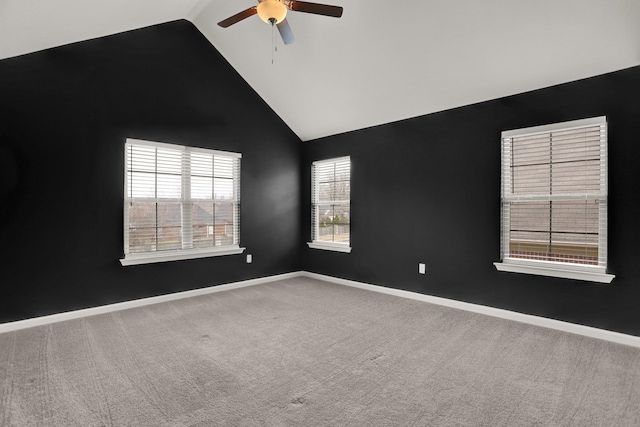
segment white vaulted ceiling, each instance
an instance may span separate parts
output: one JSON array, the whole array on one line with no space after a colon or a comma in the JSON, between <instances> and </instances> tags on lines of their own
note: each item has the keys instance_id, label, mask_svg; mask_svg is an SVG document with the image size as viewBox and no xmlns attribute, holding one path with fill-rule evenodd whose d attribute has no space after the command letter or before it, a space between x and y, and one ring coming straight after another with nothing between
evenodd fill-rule
<instances>
[{"instance_id":1,"label":"white vaulted ceiling","mask_svg":"<svg viewBox=\"0 0 640 427\"><path fill-rule=\"evenodd\" d=\"M0 60L48 48L183 18L192 21L239 73L303 141L421 115L640 65L640 0L410 0L393 2L378 0L313 0L344 7L344 14L340 19L289 11L288 20L296 39L294 44L286 46L277 37L277 51L272 65L272 29L255 15L224 30L216 23L257 3L253 0L0 0Z\"/></svg>"}]
</instances>

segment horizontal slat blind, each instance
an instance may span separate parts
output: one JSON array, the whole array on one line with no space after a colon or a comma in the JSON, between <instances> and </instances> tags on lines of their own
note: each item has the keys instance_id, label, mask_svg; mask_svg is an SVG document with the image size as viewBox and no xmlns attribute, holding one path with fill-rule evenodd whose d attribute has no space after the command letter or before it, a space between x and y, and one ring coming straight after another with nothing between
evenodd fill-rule
<instances>
[{"instance_id":1,"label":"horizontal slat blind","mask_svg":"<svg viewBox=\"0 0 640 427\"><path fill-rule=\"evenodd\" d=\"M349 244L350 240L350 181L351 163L349 157L314 162L312 166L312 241L343 243Z\"/></svg>"},{"instance_id":2,"label":"horizontal slat blind","mask_svg":"<svg viewBox=\"0 0 640 427\"><path fill-rule=\"evenodd\" d=\"M190 173L192 212L193 247L209 247L239 244L239 217L236 212L239 201L239 177L240 159L227 156L196 152L198 153L190 153Z\"/></svg>"},{"instance_id":3,"label":"horizontal slat blind","mask_svg":"<svg viewBox=\"0 0 640 427\"><path fill-rule=\"evenodd\" d=\"M606 267L606 222L607 188L606 147L606 121L601 118L578 122L581 126L575 126L575 122L560 124L544 131L534 132L525 129L520 136L517 131L511 131L503 138L502 161L502 244L503 258L538 260Z\"/></svg>"},{"instance_id":4,"label":"horizontal slat blind","mask_svg":"<svg viewBox=\"0 0 640 427\"><path fill-rule=\"evenodd\" d=\"M128 225L128 238L125 242L125 253L134 253L167 250L182 249L181 203L182 197L182 150L142 145L128 144L126 152L127 158L127 172L128 218L124 218Z\"/></svg>"},{"instance_id":5,"label":"horizontal slat blind","mask_svg":"<svg viewBox=\"0 0 640 427\"><path fill-rule=\"evenodd\" d=\"M129 139L125 146L126 166L125 175L125 254L212 247L239 244L240 154L229 153Z\"/></svg>"}]
</instances>

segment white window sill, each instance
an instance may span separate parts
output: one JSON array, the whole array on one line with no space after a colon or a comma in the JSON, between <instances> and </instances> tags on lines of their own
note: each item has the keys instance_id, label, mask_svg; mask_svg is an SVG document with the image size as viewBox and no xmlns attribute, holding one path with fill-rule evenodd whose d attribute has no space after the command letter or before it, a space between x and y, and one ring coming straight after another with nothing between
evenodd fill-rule
<instances>
[{"instance_id":1,"label":"white window sill","mask_svg":"<svg viewBox=\"0 0 640 427\"><path fill-rule=\"evenodd\" d=\"M561 263L540 261L505 259L503 262L495 262L494 265L498 271L502 271L537 275L553 277L573 279L603 283L610 283L616 276L607 274L604 267L591 266L569 265Z\"/></svg>"},{"instance_id":2,"label":"white window sill","mask_svg":"<svg viewBox=\"0 0 640 427\"><path fill-rule=\"evenodd\" d=\"M348 244L344 243L323 242L319 241L307 242L309 248L325 250L341 252L350 253L352 248Z\"/></svg>"},{"instance_id":3,"label":"white window sill","mask_svg":"<svg viewBox=\"0 0 640 427\"><path fill-rule=\"evenodd\" d=\"M126 254L124 259L120 259L120 263L124 266L143 264L202 258L244 253L245 249L238 246L226 246L218 248L192 249L140 253Z\"/></svg>"}]
</instances>

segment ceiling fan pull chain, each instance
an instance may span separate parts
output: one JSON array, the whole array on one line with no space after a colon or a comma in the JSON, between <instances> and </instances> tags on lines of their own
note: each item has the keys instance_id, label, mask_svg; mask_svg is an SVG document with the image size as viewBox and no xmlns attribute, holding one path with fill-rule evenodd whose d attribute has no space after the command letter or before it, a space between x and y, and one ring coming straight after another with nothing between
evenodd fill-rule
<instances>
[{"instance_id":1,"label":"ceiling fan pull chain","mask_svg":"<svg viewBox=\"0 0 640 427\"><path fill-rule=\"evenodd\" d=\"M275 28L274 21L272 20L270 20L272 28L272 47L271 51L272 55L272 66L274 63L274 51L276 51L278 49L274 47L275 45Z\"/></svg>"}]
</instances>

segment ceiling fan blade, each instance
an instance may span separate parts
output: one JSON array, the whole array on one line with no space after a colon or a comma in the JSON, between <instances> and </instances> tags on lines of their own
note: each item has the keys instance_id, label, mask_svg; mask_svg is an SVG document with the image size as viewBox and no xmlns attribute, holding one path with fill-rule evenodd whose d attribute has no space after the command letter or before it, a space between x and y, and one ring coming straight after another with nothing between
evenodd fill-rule
<instances>
[{"instance_id":1,"label":"ceiling fan blade","mask_svg":"<svg viewBox=\"0 0 640 427\"><path fill-rule=\"evenodd\" d=\"M300 1L291 1L289 5L290 9L295 11L323 15L338 18L342 16L343 11L343 7L315 3Z\"/></svg>"},{"instance_id":2,"label":"ceiling fan blade","mask_svg":"<svg viewBox=\"0 0 640 427\"><path fill-rule=\"evenodd\" d=\"M276 25L281 36L285 44L286 45L294 43L295 39L287 20L286 21L286 17L284 20L277 24Z\"/></svg>"},{"instance_id":3,"label":"ceiling fan blade","mask_svg":"<svg viewBox=\"0 0 640 427\"><path fill-rule=\"evenodd\" d=\"M219 22L218 25L224 28L228 27L257 13L257 7L254 6L236 14L224 20Z\"/></svg>"}]
</instances>

